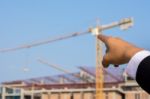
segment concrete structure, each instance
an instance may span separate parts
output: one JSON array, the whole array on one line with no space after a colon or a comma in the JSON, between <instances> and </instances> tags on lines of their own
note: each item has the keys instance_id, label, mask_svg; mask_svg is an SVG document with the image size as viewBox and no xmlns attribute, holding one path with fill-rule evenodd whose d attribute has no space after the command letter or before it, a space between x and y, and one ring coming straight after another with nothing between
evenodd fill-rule
<instances>
[{"instance_id":1,"label":"concrete structure","mask_svg":"<svg viewBox=\"0 0 150 99\"><path fill-rule=\"evenodd\" d=\"M95 77L95 68L87 67L80 67L81 72L76 73L72 73L80 76L79 78L75 78L72 74L66 74L48 77L42 77L29 79L25 80L21 80L9 82L5 82L1 84L1 91L0 98L3 99L95 99ZM150 99L150 96L140 88L136 82L130 78L125 75L122 75L123 72L122 72L121 68L116 69L112 68L104 70L105 79L104 77L105 82L103 91L104 99ZM85 81L82 80L81 77L85 79Z\"/></svg>"}]
</instances>

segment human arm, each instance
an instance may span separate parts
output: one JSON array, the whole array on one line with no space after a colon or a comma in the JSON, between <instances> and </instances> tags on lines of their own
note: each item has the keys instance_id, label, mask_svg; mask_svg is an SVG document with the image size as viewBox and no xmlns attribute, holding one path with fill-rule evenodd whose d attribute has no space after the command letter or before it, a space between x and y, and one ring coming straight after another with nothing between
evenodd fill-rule
<instances>
[{"instance_id":1,"label":"human arm","mask_svg":"<svg viewBox=\"0 0 150 99\"><path fill-rule=\"evenodd\" d=\"M126 73L131 77L135 79L138 83L146 92L150 93L150 78L149 80L150 74L150 52L143 49L135 46L135 45L129 43L119 38L116 38L108 36L103 35L99 35L99 37L98 38L105 43L106 47L107 47L106 54L104 55L102 63L104 67L108 67L110 65L108 64L118 65L128 63L128 65L126 69Z\"/></svg>"},{"instance_id":2,"label":"human arm","mask_svg":"<svg viewBox=\"0 0 150 99\"><path fill-rule=\"evenodd\" d=\"M99 35L98 38L103 42L104 42L105 45L107 49L106 50L106 54L104 55L102 63L104 67L108 67L111 64L118 65L128 63L133 56L138 52L144 50L141 48L139 48L134 45L131 44L119 38L102 35Z\"/></svg>"}]
</instances>

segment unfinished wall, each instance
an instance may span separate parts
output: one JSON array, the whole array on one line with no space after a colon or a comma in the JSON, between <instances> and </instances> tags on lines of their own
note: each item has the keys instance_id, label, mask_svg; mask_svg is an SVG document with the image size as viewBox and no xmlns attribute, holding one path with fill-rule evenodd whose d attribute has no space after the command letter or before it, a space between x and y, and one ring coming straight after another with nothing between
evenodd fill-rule
<instances>
[{"instance_id":1,"label":"unfinished wall","mask_svg":"<svg viewBox=\"0 0 150 99\"><path fill-rule=\"evenodd\" d=\"M65 92L67 93L63 92L65 93L52 93L48 95L49 94L42 94L41 99L95 99L95 93L93 92L81 92L69 93ZM120 94L116 92L108 92L104 93L104 99L122 99L122 98L121 94ZM132 98L127 98L130 99Z\"/></svg>"},{"instance_id":2,"label":"unfinished wall","mask_svg":"<svg viewBox=\"0 0 150 99\"><path fill-rule=\"evenodd\" d=\"M139 99L150 99L150 95L148 93L144 92L143 93L142 92L140 96L142 97Z\"/></svg>"},{"instance_id":3,"label":"unfinished wall","mask_svg":"<svg viewBox=\"0 0 150 99\"><path fill-rule=\"evenodd\" d=\"M73 95L73 99L84 99L81 97L83 97L82 93L74 93Z\"/></svg>"},{"instance_id":4,"label":"unfinished wall","mask_svg":"<svg viewBox=\"0 0 150 99\"><path fill-rule=\"evenodd\" d=\"M61 93L60 95L60 99L71 99L71 94L69 93Z\"/></svg>"},{"instance_id":5,"label":"unfinished wall","mask_svg":"<svg viewBox=\"0 0 150 99\"><path fill-rule=\"evenodd\" d=\"M150 95L145 92L127 92L125 95L125 99L150 99Z\"/></svg>"},{"instance_id":6,"label":"unfinished wall","mask_svg":"<svg viewBox=\"0 0 150 99\"><path fill-rule=\"evenodd\" d=\"M116 92L106 92L104 95L104 99L122 99L122 98L121 94L120 94Z\"/></svg>"},{"instance_id":7,"label":"unfinished wall","mask_svg":"<svg viewBox=\"0 0 150 99\"><path fill-rule=\"evenodd\" d=\"M94 97L93 98L93 93L89 92L83 94L83 99L93 99Z\"/></svg>"},{"instance_id":8,"label":"unfinished wall","mask_svg":"<svg viewBox=\"0 0 150 99\"><path fill-rule=\"evenodd\" d=\"M41 97L41 99L49 99L49 95L47 94L42 94Z\"/></svg>"},{"instance_id":9,"label":"unfinished wall","mask_svg":"<svg viewBox=\"0 0 150 99\"><path fill-rule=\"evenodd\" d=\"M50 99L59 99L59 94L55 93L53 93L50 95Z\"/></svg>"}]
</instances>

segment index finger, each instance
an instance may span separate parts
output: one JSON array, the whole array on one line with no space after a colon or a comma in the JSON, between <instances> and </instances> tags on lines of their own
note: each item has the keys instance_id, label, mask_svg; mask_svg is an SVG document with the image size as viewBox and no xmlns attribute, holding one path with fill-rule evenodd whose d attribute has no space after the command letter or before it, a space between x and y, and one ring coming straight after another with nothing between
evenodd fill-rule
<instances>
[{"instance_id":1,"label":"index finger","mask_svg":"<svg viewBox=\"0 0 150 99\"><path fill-rule=\"evenodd\" d=\"M104 35L100 34L99 36L98 34L98 39L99 39L106 44L107 44L107 42L109 38L109 36Z\"/></svg>"}]
</instances>

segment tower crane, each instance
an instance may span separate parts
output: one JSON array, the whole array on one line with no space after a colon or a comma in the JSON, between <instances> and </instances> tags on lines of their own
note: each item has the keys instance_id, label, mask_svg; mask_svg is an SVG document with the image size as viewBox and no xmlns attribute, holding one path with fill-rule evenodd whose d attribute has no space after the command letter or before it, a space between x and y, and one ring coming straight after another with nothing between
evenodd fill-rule
<instances>
[{"instance_id":1,"label":"tower crane","mask_svg":"<svg viewBox=\"0 0 150 99\"><path fill-rule=\"evenodd\" d=\"M62 40L78 36L88 34L92 32L96 37L96 99L103 99L103 91L102 93L103 87L103 74L101 61L102 59L102 44L98 39L98 35L102 33L102 31L116 27L118 27L118 26L122 29L124 30L127 29L133 25L133 19L131 18L127 18L123 19L118 22L113 22L109 24L98 26L94 27L96 28L91 28L86 31L81 32L77 32L61 36L55 37L57 38L52 38L45 40L32 43L28 44L24 44L20 46L12 48L8 48L0 49L1 54L3 52L9 52L23 49L30 48L38 46L45 44L51 43L53 42Z\"/></svg>"}]
</instances>

